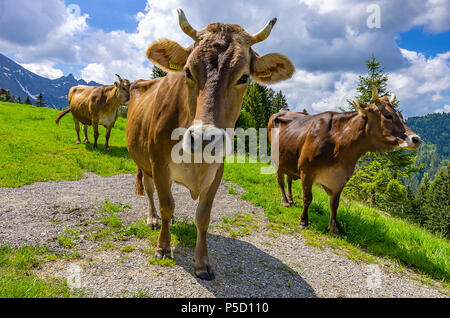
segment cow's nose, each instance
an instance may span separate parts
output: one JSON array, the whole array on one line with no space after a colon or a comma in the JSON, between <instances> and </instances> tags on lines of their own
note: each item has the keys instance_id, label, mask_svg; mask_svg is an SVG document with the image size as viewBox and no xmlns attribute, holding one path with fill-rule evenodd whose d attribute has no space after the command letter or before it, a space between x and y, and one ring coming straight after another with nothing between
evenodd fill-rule
<instances>
[{"instance_id":1,"label":"cow's nose","mask_svg":"<svg viewBox=\"0 0 450 318\"><path fill-rule=\"evenodd\" d=\"M418 136L413 136L412 138L412 142L417 145L421 143L421 138Z\"/></svg>"}]
</instances>

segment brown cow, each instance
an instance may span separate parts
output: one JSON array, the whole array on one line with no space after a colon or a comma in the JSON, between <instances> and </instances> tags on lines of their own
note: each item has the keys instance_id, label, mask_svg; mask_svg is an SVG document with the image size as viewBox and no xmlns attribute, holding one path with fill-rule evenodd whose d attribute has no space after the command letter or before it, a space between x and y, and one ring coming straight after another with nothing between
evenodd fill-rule
<instances>
[{"instance_id":1,"label":"brown cow","mask_svg":"<svg viewBox=\"0 0 450 318\"><path fill-rule=\"evenodd\" d=\"M119 82L115 82L114 85L96 87L79 85L71 88L68 97L70 108L62 112L55 122L58 124L61 118L71 111L75 123L75 127L77 134L77 144L81 144L80 135L80 128L79 123L83 123L84 133L84 142L89 143L87 131L89 125L93 126L95 142L92 149L97 150L98 130L98 125L103 125L106 129L106 136L105 150L109 152L109 139L111 131L117 119L119 106L126 104L129 99L129 94L130 82L126 79L122 79L119 75L115 75L119 78Z\"/></svg>"},{"instance_id":2,"label":"brown cow","mask_svg":"<svg viewBox=\"0 0 450 318\"><path fill-rule=\"evenodd\" d=\"M178 12L181 29L194 40L195 44L186 49L175 42L165 39L154 43L147 49L147 57L154 63L169 73L166 77L147 81L137 81L131 85L127 130L127 142L129 153L139 167L136 182L136 194L143 195L144 187L149 200L148 225L157 226L157 218L153 198L155 187L158 194L162 223L156 251L156 258L170 257L171 250L169 225L174 211L174 202L170 186L174 182L187 186L194 200L199 199L196 215L197 239L194 256L196 277L206 280L214 279L208 255L206 237L212 204L223 173L223 162L206 162L205 157L198 163L181 162L177 164L171 155L173 149L179 142L172 139L172 133L179 128L185 128L185 132L182 136L182 151L190 156L207 146L220 144L218 155L224 156L223 138L228 145L231 139L224 129L234 127L239 115L243 97L250 77L261 83L274 83L291 77L294 71L293 63L283 55L274 53L259 57L250 46L267 39L276 20L270 21L265 28L255 35L250 35L238 25L214 23L199 31L194 30L185 18L183 11L179 8Z\"/></svg>"},{"instance_id":3,"label":"brown cow","mask_svg":"<svg viewBox=\"0 0 450 318\"><path fill-rule=\"evenodd\" d=\"M374 104L366 105L354 100L357 111L344 113L329 112L313 115L307 115L289 112L281 112L272 116L268 125L269 132L272 128L279 128L278 137L272 140L272 147L279 146L278 158L271 158L278 165L277 178L281 190L283 203L287 206L293 203L291 188L292 180L301 178L303 193L303 210L300 220L300 227L305 229L308 225L308 208L312 201L312 185L316 183L323 186L330 198L330 216L329 231L339 235L339 228L336 217L340 196L345 185L352 175L358 159L367 152L386 152L400 147L408 149L416 149L421 142L420 137L413 132L406 124L400 112L391 106L396 96L379 98L375 87L372 96ZM284 177L286 173L288 184L288 197L286 197L284 186Z\"/></svg>"}]
</instances>

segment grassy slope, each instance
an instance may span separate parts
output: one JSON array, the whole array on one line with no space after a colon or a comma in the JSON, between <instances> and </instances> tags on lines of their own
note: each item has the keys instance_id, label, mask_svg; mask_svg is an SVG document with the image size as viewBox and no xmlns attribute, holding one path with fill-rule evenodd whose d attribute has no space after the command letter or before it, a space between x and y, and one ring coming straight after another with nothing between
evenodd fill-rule
<instances>
[{"instance_id":1,"label":"grassy slope","mask_svg":"<svg viewBox=\"0 0 450 318\"><path fill-rule=\"evenodd\" d=\"M135 173L135 163L130 159L126 148L125 137L126 121L120 117L111 135L110 143L112 152L92 151L92 145L75 145L76 134L70 113L63 118L59 126L54 123L59 111L25 105L20 105L0 102L0 168L0 187L15 187L40 181L61 180L75 180L81 178L85 171L91 171L103 176L107 176L120 173ZM105 129L100 127L99 148L103 150ZM89 131L90 140L93 141L92 127Z\"/></svg>"},{"instance_id":2,"label":"grassy slope","mask_svg":"<svg viewBox=\"0 0 450 318\"><path fill-rule=\"evenodd\" d=\"M432 277L448 282L450 278L450 244L448 240L439 238L420 228L397 218L389 217L378 211L353 201L349 202L342 198L338 213L338 220L343 233L342 238L334 238L327 234L327 230L329 219L329 201L327 193L316 185L313 190L314 199L309 211L310 228L313 232L326 234L326 240L332 245L346 246L348 242L353 246L364 248L373 254L391 258ZM281 224L285 227L297 230L302 207L301 196L301 183L298 181L293 183L293 190L295 206L290 208L283 207L281 203L281 195L274 175L265 175L260 173L260 169L264 164L228 164L225 170L224 179L232 181L243 187L246 191L242 198L264 208L268 219L272 222Z\"/></svg>"},{"instance_id":3,"label":"grassy slope","mask_svg":"<svg viewBox=\"0 0 450 318\"><path fill-rule=\"evenodd\" d=\"M111 134L111 154L103 151L92 152L90 145L75 145L75 133L70 114L61 121L60 127L55 125L54 121L57 116L57 111L16 104L0 103L0 186L14 187L39 181L58 180L62 179L73 180L81 178L85 171L91 171L101 175L110 175L122 173L135 173L135 167L126 150L125 135L126 121L120 118ZM358 203L341 201L338 218L343 230L343 239L335 239L328 236L321 236L332 245L361 247L377 255L387 256L428 275L448 282L450 275L450 244L447 240L441 239L415 226L398 219L388 217L381 213ZM284 208L281 204L279 191L274 176L260 174L261 164L226 164L224 178L242 186L247 192L241 197L265 209L270 221L282 225L284 229L296 230L301 207L301 189L300 182L295 182L293 191L296 198L296 207ZM329 218L328 197L322 189L315 187L314 192L314 201L310 209L310 219L311 231L305 231L305 235L326 233ZM104 129L100 133L100 148L104 140ZM92 129L90 135L92 139Z\"/></svg>"}]
</instances>

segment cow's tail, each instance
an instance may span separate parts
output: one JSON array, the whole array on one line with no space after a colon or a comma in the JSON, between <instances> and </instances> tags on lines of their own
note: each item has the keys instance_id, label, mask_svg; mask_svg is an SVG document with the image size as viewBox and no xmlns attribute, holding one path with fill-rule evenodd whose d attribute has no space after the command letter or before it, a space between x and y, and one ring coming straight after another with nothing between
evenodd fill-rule
<instances>
[{"instance_id":1,"label":"cow's tail","mask_svg":"<svg viewBox=\"0 0 450 318\"><path fill-rule=\"evenodd\" d=\"M136 176L135 187L135 194L138 196L144 196L144 187L142 179L143 179L143 174L142 170L138 168Z\"/></svg>"},{"instance_id":2,"label":"cow's tail","mask_svg":"<svg viewBox=\"0 0 450 318\"><path fill-rule=\"evenodd\" d=\"M67 114L71 112L70 107L69 109L62 111L59 116L56 120L56 122L55 120L56 124L59 124L60 121L62 117L63 117Z\"/></svg>"}]
</instances>

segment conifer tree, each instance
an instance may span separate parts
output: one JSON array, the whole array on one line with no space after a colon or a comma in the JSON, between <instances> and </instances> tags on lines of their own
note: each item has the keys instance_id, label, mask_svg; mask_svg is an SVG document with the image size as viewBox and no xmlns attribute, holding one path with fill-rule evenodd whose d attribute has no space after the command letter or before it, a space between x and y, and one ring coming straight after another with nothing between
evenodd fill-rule
<instances>
[{"instance_id":1,"label":"conifer tree","mask_svg":"<svg viewBox=\"0 0 450 318\"><path fill-rule=\"evenodd\" d=\"M25 104L28 105L32 105L32 104L31 100L29 96L28 95L25 101Z\"/></svg>"},{"instance_id":2,"label":"conifer tree","mask_svg":"<svg viewBox=\"0 0 450 318\"><path fill-rule=\"evenodd\" d=\"M39 107L45 107L46 105L46 104L44 100L43 95L44 94L40 93L37 98L36 101L36 106Z\"/></svg>"},{"instance_id":3,"label":"conifer tree","mask_svg":"<svg viewBox=\"0 0 450 318\"><path fill-rule=\"evenodd\" d=\"M433 232L443 235L444 237L448 237L450 233L450 175L449 177L450 169L450 164L446 167L442 167L429 189L428 198L428 217L426 223L426 227Z\"/></svg>"},{"instance_id":4,"label":"conifer tree","mask_svg":"<svg viewBox=\"0 0 450 318\"><path fill-rule=\"evenodd\" d=\"M160 68L155 65L152 69L152 73L151 78L154 79L166 76L167 74L168 73L164 71Z\"/></svg>"}]
</instances>

